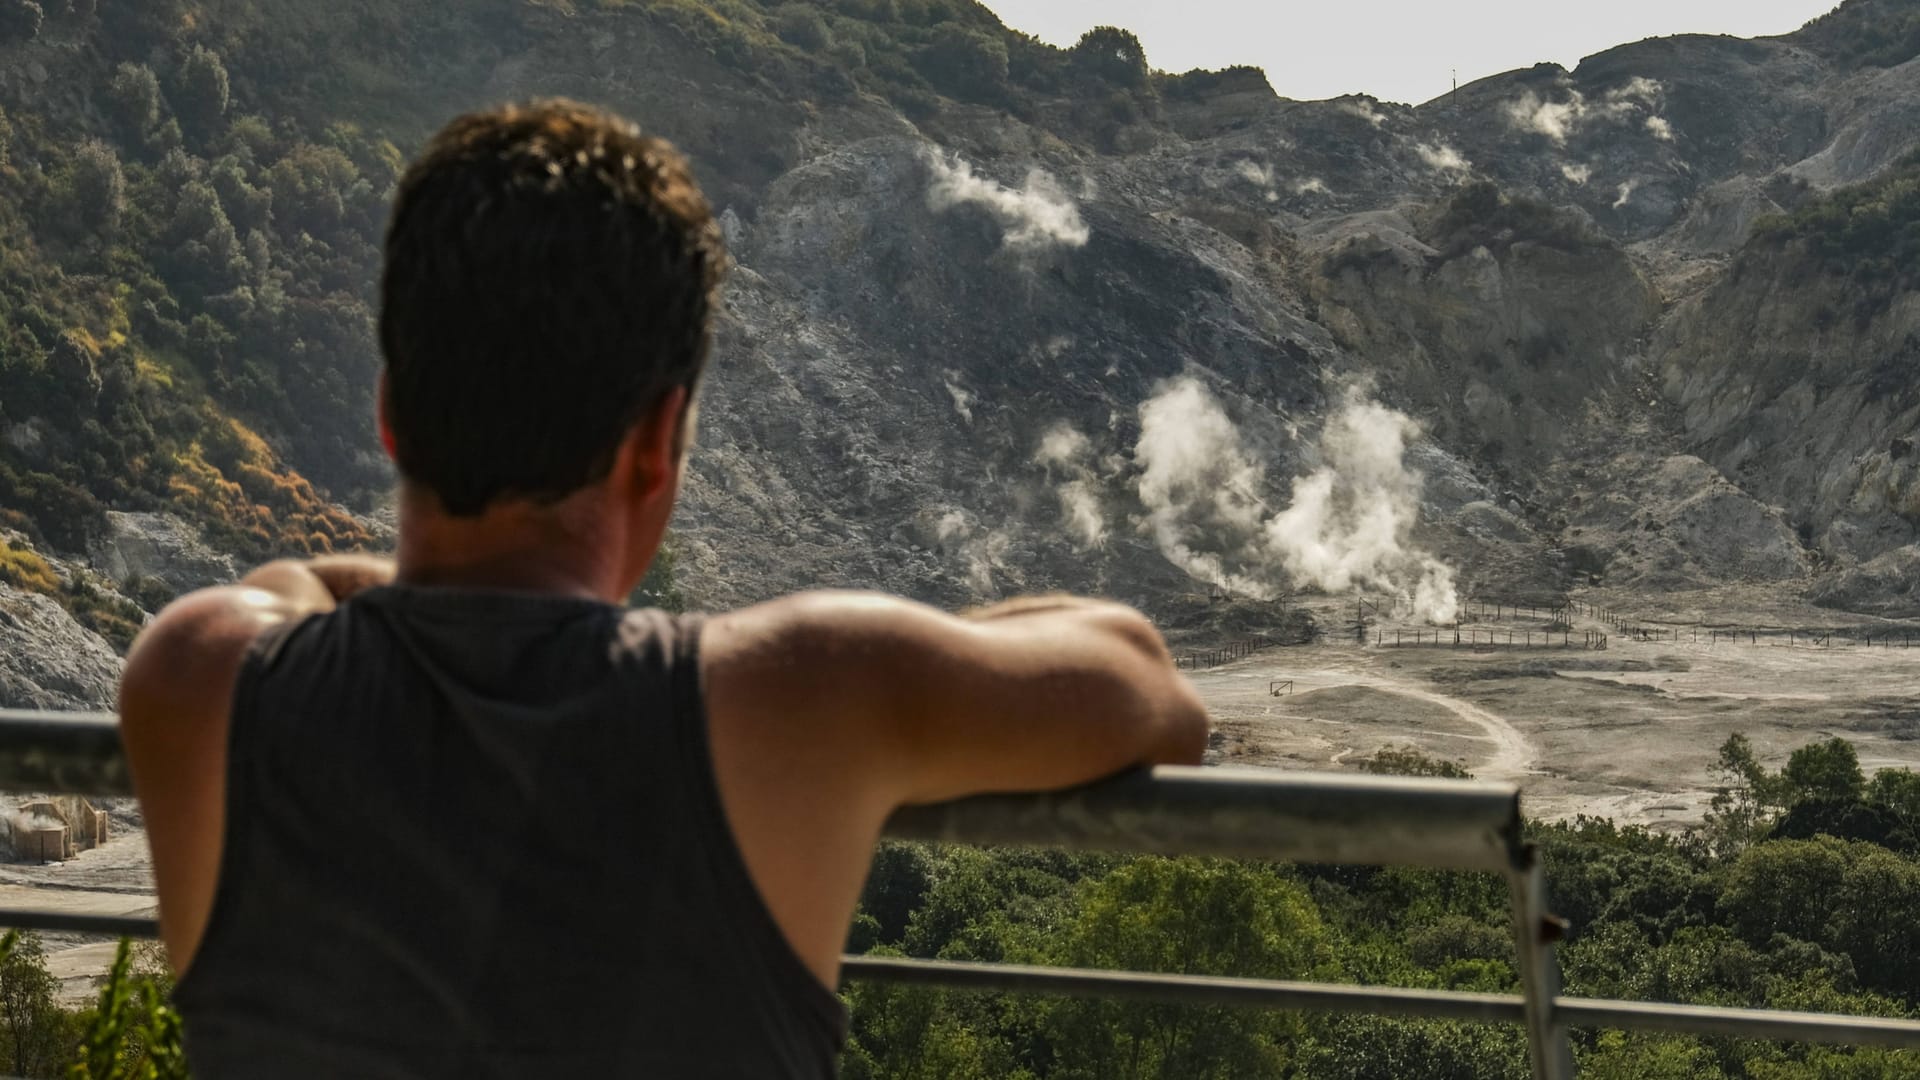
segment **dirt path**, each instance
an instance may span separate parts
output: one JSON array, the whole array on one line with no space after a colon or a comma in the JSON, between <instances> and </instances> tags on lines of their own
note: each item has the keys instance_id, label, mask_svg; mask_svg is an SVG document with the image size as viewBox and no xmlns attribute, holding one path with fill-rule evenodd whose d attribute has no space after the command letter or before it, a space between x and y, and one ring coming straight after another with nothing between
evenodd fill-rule
<instances>
[{"instance_id":1,"label":"dirt path","mask_svg":"<svg viewBox=\"0 0 1920 1080\"><path fill-rule=\"evenodd\" d=\"M1418 724L1402 721L1401 734L1426 734L1441 740L1462 738L1487 747L1487 756L1469 763L1476 777L1513 782L1537 774L1538 750L1506 717L1442 692L1390 675L1366 670L1378 658L1361 654L1350 656L1336 650L1321 650L1317 655L1299 650L1269 649L1231 663L1197 673L1192 677L1218 719L1268 729L1274 722L1284 722L1273 700L1263 692L1271 681L1293 682L1296 693L1303 694L1358 688L1415 701L1441 709L1480 734L1422 732ZM1355 753L1370 752L1364 746L1314 739L1330 753L1324 764L1339 768ZM1295 666L1307 654L1321 662L1313 667Z\"/></svg>"},{"instance_id":2,"label":"dirt path","mask_svg":"<svg viewBox=\"0 0 1920 1080\"><path fill-rule=\"evenodd\" d=\"M1446 709L1464 721L1480 728L1494 748L1492 756L1475 767L1476 776L1490 780L1517 781L1535 771L1536 752L1524 735L1504 718L1488 710L1437 692L1411 687L1388 680L1359 677L1346 684L1367 686L1380 691L1425 702Z\"/></svg>"}]
</instances>

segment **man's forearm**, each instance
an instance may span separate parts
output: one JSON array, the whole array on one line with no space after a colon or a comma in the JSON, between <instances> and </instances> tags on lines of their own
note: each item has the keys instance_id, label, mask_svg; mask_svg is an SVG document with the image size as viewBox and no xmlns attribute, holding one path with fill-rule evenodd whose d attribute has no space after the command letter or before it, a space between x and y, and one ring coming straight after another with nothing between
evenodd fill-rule
<instances>
[{"instance_id":1,"label":"man's forearm","mask_svg":"<svg viewBox=\"0 0 1920 1080\"><path fill-rule=\"evenodd\" d=\"M306 564L337 601L343 601L366 589L391 584L395 576L395 564L391 558L358 554L319 556Z\"/></svg>"},{"instance_id":2,"label":"man's forearm","mask_svg":"<svg viewBox=\"0 0 1920 1080\"><path fill-rule=\"evenodd\" d=\"M242 579L241 584L269 592L304 610L325 611L365 589L391 583L394 576L394 565L390 559L361 555L328 555L309 560L277 560L257 568Z\"/></svg>"},{"instance_id":3,"label":"man's forearm","mask_svg":"<svg viewBox=\"0 0 1920 1080\"><path fill-rule=\"evenodd\" d=\"M1017 597L982 607L968 609L960 612L960 617L975 621L1002 619L1108 605L1107 601L1094 600L1065 593L1054 593Z\"/></svg>"}]
</instances>

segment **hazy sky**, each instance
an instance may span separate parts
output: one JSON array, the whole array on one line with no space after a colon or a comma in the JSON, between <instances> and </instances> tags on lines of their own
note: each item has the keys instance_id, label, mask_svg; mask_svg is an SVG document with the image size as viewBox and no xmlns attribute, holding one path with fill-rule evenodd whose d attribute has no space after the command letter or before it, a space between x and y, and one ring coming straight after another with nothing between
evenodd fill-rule
<instances>
[{"instance_id":1,"label":"hazy sky","mask_svg":"<svg viewBox=\"0 0 1920 1080\"><path fill-rule=\"evenodd\" d=\"M1316 99L1363 91L1383 100L1418 103L1447 92L1455 68L1461 83L1548 60L1573 68L1580 58L1629 41L1678 33L1720 33L1755 36L1784 33L1833 8L1839 0L1611 0L1571 3L1561 0L1263 0L983 0L1006 24L1065 47L1094 25L1119 25L1139 35L1155 68L1176 72L1242 63L1263 66L1276 91L1289 98Z\"/></svg>"}]
</instances>

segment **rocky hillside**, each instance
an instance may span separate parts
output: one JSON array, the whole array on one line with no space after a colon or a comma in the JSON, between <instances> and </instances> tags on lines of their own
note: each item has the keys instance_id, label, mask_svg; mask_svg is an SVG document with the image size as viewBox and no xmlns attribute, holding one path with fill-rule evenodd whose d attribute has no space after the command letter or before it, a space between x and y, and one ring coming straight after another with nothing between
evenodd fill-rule
<instances>
[{"instance_id":1,"label":"rocky hillside","mask_svg":"<svg viewBox=\"0 0 1920 1080\"><path fill-rule=\"evenodd\" d=\"M1355 385L1422 425L1408 458L1426 477L1419 542L1455 563L1466 590L1492 596L1597 583L1655 588L1760 580L1853 606L1899 611L1920 571L1914 265L1920 125L1920 2L1857 0L1779 40L1672 37L1491 78L1424 105L1279 99L1255 69L1162 74L1126 32L1102 28L1065 51L1012 32L968 0L490 0L458 5L382 0L330 6L279 0L0 0L0 522L60 574L5 578L113 637L174 591L273 553L382 543L386 475L368 428L374 357L369 307L382 211L398 167L426 133L459 108L558 93L610 104L688 149L721 208L738 266L678 535L680 587L694 603L723 606L814 583L877 586L952 605L1053 586L1108 591L1181 621L1217 589L1171 559L1163 523L1143 500L1142 406L1178 375L1198 379L1259 467L1248 506L1285 507L1293 478L1323 465L1321 423ZM1239 565L1279 590L1290 584L1273 566Z\"/></svg>"}]
</instances>

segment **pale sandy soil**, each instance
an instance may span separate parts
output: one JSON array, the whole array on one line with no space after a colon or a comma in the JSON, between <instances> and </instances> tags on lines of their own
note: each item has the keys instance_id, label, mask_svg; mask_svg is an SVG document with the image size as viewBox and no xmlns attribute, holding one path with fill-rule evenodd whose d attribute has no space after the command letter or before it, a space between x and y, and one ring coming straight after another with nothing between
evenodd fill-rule
<instances>
[{"instance_id":1,"label":"pale sandy soil","mask_svg":"<svg viewBox=\"0 0 1920 1080\"><path fill-rule=\"evenodd\" d=\"M72 914L152 917L158 909L152 893L151 864L144 833L132 831L116 836L101 848L80 853L75 859L60 863L34 864L0 863L0 908L46 910ZM70 1006L92 1000L97 994L97 981L112 966L118 939L62 933L42 933L50 971L61 981L60 998Z\"/></svg>"},{"instance_id":2,"label":"pale sandy soil","mask_svg":"<svg viewBox=\"0 0 1920 1080\"><path fill-rule=\"evenodd\" d=\"M1714 624L1812 628L1888 624L1735 592L1667 597L1634 613L1650 625L1680 626L1680 641L1637 642L1592 619L1575 618L1572 634L1601 630L1612 635L1607 650L1398 648L1335 643L1267 651L1194 676L1216 719L1214 761L1292 769L1340 768L1387 745L1409 745L1464 765L1479 777L1519 782L1529 814L1556 819L1585 813L1673 828L1698 821L1712 793L1708 770L1728 733L1745 733L1767 764L1778 765L1797 746L1835 734L1853 741L1868 772L1886 766L1920 767L1920 648L1792 647L1763 635L1758 644L1713 642L1706 628ZM1541 632L1545 620L1478 624L1483 641L1488 629ZM1328 605L1321 626L1341 626L1344 613ZM1292 693L1272 696L1272 682L1293 680ZM1388 619L1375 628L1391 643L1397 624Z\"/></svg>"}]
</instances>

